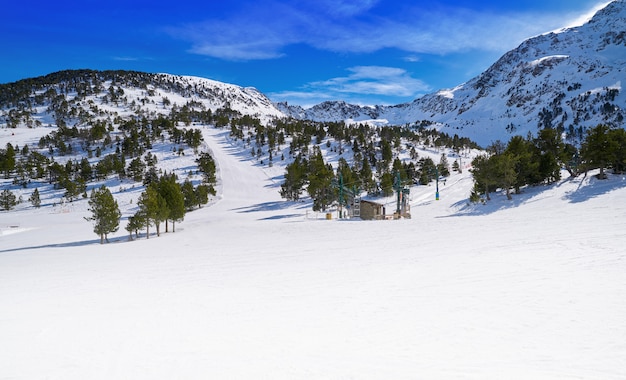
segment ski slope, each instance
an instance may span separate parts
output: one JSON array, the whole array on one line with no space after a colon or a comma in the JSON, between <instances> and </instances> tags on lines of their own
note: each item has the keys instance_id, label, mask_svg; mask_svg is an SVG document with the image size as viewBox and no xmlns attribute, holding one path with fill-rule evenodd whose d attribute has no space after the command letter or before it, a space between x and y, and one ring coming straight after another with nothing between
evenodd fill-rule
<instances>
[{"instance_id":1,"label":"ski slope","mask_svg":"<svg viewBox=\"0 0 626 380\"><path fill-rule=\"evenodd\" d=\"M83 200L64 206L24 207L0 216L0 379L504 379L626 379L626 231L626 177L613 175L605 182L590 176L564 180L552 186L530 188L510 201L498 194L486 206L466 204L472 182L468 172L453 175L440 185L441 200L434 201L434 186L414 187L411 194L412 220L384 221L328 220L312 218L309 202L284 202L278 194L283 167L260 167L232 143L224 130L204 129L204 137L218 164L218 196L209 206L188 214L173 232L128 243L123 223L110 244L101 245L85 219L87 206ZM114 192L126 209L140 191Z\"/></svg>"}]
</instances>

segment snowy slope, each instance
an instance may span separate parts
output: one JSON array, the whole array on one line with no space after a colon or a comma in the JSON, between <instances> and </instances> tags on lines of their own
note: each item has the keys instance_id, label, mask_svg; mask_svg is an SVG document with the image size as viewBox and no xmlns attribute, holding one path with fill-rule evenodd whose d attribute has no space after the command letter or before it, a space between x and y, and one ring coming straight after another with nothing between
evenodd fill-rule
<instances>
[{"instance_id":1,"label":"snowy slope","mask_svg":"<svg viewBox=\"0 0 626 380\"><path fill-rule=\"evenodd\" d=\"M574 140L580 137L584 129L601 124L623 127L626 107L626 93L622 88L626 58L626 0L615 0L602 9L588 22L581 26L548 33L528 39L506 54L480 75L451 89L443 89L416 99L412 102L391 106L364 106L349 104L343 101L325 102L306 109L284 103L275 104L257 90L197 77L136 73L139 77L153 75L152 84L145 86L132 81L122 84L108 78L98 88L97 92L80 99L83 108L90 108L90 102L95 102L101 110L128 116L149 104L159 106L152 111L157 114L169 114L173 107L188 107L195 110L215 110L227 107L243 114L258 118L266 123L276 118L290 117L319 121L365 121L383 125L406 125L426 120L435 123L436 127L452 136L468 137L483 146L499 139L507 142L512 135L526 136L541 127L557 128ZM42 125L54 124L55 117L46 104L24 109L6 104L0 95L0 125L14 122L19 125L38 123ZM111 86L124 92L120 103L104 105L98 104ZM61 86L53 82L50 86L42 88L17 102L22 106L50 89L59 90ZM32 117L17 117L11 120L10 112L32 113ZM68 102L78 95L70 92ZM43 78L57 78L57 72Z\"/></svg>"},{"instance_id":2,"label":"snowy slope","mask_svg":"<svg viewBox=\"0 0 626 380\"><path fill-rule=\"evenodd\" d=\"M0 215L0 366L3 379L173 379L332 379L624 379L626 368L626 260L623 221L626 216L626 177L614 176L599 182L591 176L563 181L549 187L530 188L509 203L502 194L487 205L468 206L466 200L472 183L468 172L452 175L441 188L441 200L434 201L434 186L414 187L411 194L412 220L365 222L316 219L307 212L311 204L281 201L276 187L281 167L265 168L250 160L221 129L203 128L205 140L219 167L218 196L210 206L188 214L175 233L128 242L123 231L116 233L112 244L101 245L86 220L86 201L80 200L62 210L49 205L37 210L26 207ZM118 184L110 183L116 197L133 192L118 192Z\"/></svg>"},{"instance_id":3,"label":"snowy slope","mask_svg":"<svg viewBox=\"0 0 626 380\"><path fill-rule=\"evenodd\" d=\"M124 219L111 244L102 245L84 216L88 216L86 199L62 204L62 192L42 183L42 207L34 210L26 201L10 212L0 212L0 379L207 379L351 379L626 379L626 265L624 221L626 214L626 176L612 175L604 182L589 176L563 180L551 186L527 188L510 202L500 193L486 205L467 205L472 180L466 166L476 152L464 152L465 171L440 182L441 201L434 200L435 185L411 187L411 220L383 221L327 220L325 215L311 212L311 201L285 202L278 193L286 162L276 160L273 168L252 157L241 141L232 141L227 130L196 124L206 138L202 150L211 151L218 165L217 195L206 207L188 214L175 232L129 242L124 229L126 218L134 213L142 187L128 180L109 179L104 182L119 202ZM69 92L68 101L111 117L133 118L139 110L153 116L185 105L214 111L225 106L266 121L283 114L258 91L198 78L158 74L165 84L144 88L105 81L102 92L81 97ZM506 82L535 76L549 81L561 75L551 71L572 61L577 50L548 51L555 38L569 40L572 30L527 41L529 47L543 46L538 54L519 51L523 63L511 58L493 66L488 77L422 99L451 118L456 116L445 108L462 99L475 99L474 106L460 116L483 118L494 104L484 99L502 97ZM53 128L54 118L45 105L35 105L33 116L43 125L33 128L0 129L0 144L34 145ZM399 120L409 114L412 121L424 118L418 102L389 108L369 107L365 115L346 103L324 105L335 114L348 112L350 118ZM188 148L183 157L173 153L170 145L156 143L153 149L160 169L184 177L194 165L194 153ZM561 100L564 105L591 91L589 98L608 95L602 84L582 80ZM622 24L602 24L620 13L612 10L576 32L580 35L620 30ZM496 139L500 130L475 127L473 137ZM123 89L123 101L102 100L109 86ZM603 51L611 61L624 56L620 46L606 45ZM421 146L419 154L437 161L443 151ZM35 184L23 190L2 179L0 183L27 198ZM324 149L325 160L336 166L338 155ZM393 197L383 200L390 210L395 206ZM544 103L528 100L527 107L539 107ZM625 102L620 88L614 103ZM607 87L617 78L607 74ZM510 69L511 78L497 76ZM611 4L621 10L623 0ZM458 133L465 136L470 124ZM609 41L619 40L619 31Z\"/></svg>"},{"instance_id":4,"label":"snowy slope","mask_svg":"<svg viewBox=\"0 0 626 380\"><path fill-rule=\"evenodd\" d=\"M273 104L267 97L256 89L251 87L242 87L199 77L187 76L171 76L172 79L183 86L190 88L198 88L207 90L208 96L199 96L201 102L211 101L208 108L214 110L228 105L232 109L236 110L245 115L249 115L260 118L265 121L277 117L285 117ZM179 104L184 104L190 97L182 97ZM169 76L168 74L160 74Z\"/></svg>"},{"instance_id":5,"label":"snowy slope","mask_svg":"<svg viewBox=\"0 0 626 380\"><path fill-rule=\"evenodd\" d=\"M69 70L3 85L0 94L0 126L18 127L23 126L33 127L55 125L59 108L69 108L69 117L63 117L69 126L81 126L85 124L84 114L101 120L134 117L140 118L148 116L153 119L156 115L169 115L174 108L180 111L183 107L197 111L215 111L221 109L227 109L260 119L264 123L279 117L285 117L267 97L254 88L246 88L199 77L121 71ZM146 109L150 110L150 115L142 114ZM66 102L62 104L58 98Z\"/></svg>"},{"instance_id":6,"label":"snowy slope","mask_svg":"<svg viewBox=\"0 0 626 380\"><path fill-rule=\"evenodd\" d=\"M393 125L402 125L428 119L442 124L441 129L451 135L455 134L468 137L484 146L497 139L507 141L514 134L526 136L529 131L534 133L540 125L560 128L566 132L580 128L592 127L601 123L622 126L626 111L626 94L622 88L626 63L626 0L616 0L602 9L587 23L581 26L549 33L528 39L515 49L507 53L479 76L452 89L444 89L417 99L410 103L387 107L382 106L368 107L347 104L343 102L326 102L307 109L279 104L281 110L296 117L322 121L351 119L356 120L377 119Z\"/></svg>"}]
</instances>

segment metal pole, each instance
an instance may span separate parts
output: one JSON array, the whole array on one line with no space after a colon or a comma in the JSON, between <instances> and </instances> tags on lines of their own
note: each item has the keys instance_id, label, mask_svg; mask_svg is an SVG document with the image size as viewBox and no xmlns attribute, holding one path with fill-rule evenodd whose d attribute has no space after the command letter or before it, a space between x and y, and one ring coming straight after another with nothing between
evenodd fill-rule
<instances>
[{"instance_id":1,"label":"metal pole","mask_svg":"<svg viewBox=\"0 0 626 380\"><path fill-rule=\"evenodd\" d=\"M436 200L439 200L439 185L438 187L439 180L438 167L436 167Z\"/></svg>"},{"instance_id":2,"label":"metal pole","mask_svg":"<svg viewBox=\"0 0 626 380\"><path fill-rule=\"evenodd\" d=\"M339 219L343 218L342 217L343 209L342 211L343 203L343 177L341 171L339 174Z\"/></svg>"},{"instance_id":3,"label":"metal pole","mask_svg":"<svg viewBox=\"0 0 626 380\"><path fill-rule=\"evenodd\" d=\"M397 207L396 212L399 217L401 211L400 207L401 197L401 182L400 173L398 170L396 177L396 181L395 188L397 192Z\"/></svg>"}]
</instances>

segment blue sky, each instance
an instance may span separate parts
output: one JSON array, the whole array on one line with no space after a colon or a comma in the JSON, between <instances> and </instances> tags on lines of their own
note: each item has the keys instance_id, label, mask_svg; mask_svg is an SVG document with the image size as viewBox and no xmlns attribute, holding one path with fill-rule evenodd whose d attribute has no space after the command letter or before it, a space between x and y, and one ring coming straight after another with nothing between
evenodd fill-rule
<instances>
[{"instance_id":1,"label":"blue sky","mask_svg":"<svg viewBox=\"0 0 626 380\"><path fill-rule=\"evenodd\" d=\"M87 68L101 70L118 69L200 76L237 85L255 87L274 100L309 106L326 100L341 100L361 104L399 104L442 88L454 87L481 73L503 54L531 36L577 24L608 2L595 0L531 0L516 2L497 0L464 1L304 0L284 1L266 0L174 1L120 0L42 1L20 0L3 6L3 16L0 22L0 84L68 69Z\"/></svg>"}]
</instances>

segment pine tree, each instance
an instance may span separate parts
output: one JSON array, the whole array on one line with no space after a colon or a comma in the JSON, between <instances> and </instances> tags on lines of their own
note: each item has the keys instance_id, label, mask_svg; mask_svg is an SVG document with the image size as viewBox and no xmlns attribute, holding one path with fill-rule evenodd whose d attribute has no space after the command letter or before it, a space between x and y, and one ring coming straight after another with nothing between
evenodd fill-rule
<instances>
[{"instance_id":1,"label":"pine tree","mask_svg":"<svg viewBox=\"0 0 626 380\"><path fill-rule=\"evenodd\" d=\"M479 155L473 159L471 172L474 179L474 192L477 194L485 194L487 200L490 200L490 192L493 191L497 182L494 177L493 161L490 161L490 157L486 155Z\"/></svg>"},{"instance_id":2,"label":"pine tree","mask_svg":"<svg viewBox=\"0 0 626 380\"><path fill-rule=\"evenodd\" d=\"M169 214L169 210L167 205L167 201L165 199L162 195L158 194L157 197L157 207L153 216L153 221L156 227L157 237L161 236L160 235L160 228L161 222L167 221Z\"/></svg>"},{"instance_id":3,"label":"pine tree","mask_svg":"<svg viewBox=\"0 0 626 380\"><path fill-rule=\"evenodd\" d=\"M39 192L37 188L35 188L35 189L29 198L29 200L31 203L35 208L39 208L41 204L40 196Z\"/></svg>"},{"instance_id":4,"label":"pine tree","mask_svg":"<svg viewBox=\"0 0 626 380\"><path fill-rule=\"evenodd\" d=\"M146 217L142 220L145 224L146 230L146 238L149 239L150 234L149 229L152 222L149 217L150 213L150 210L154 208L156 200L154 198L157 193L153 191L149 192L149 185L143 193L140 196L137 202L139 209L136 213L140 213Z\"/></svg>"},{"instance_id":5,"label":"pine tree","mask_svg":"<svg viewBox=\"0 0 626 380\"><path fill-rule=\"evenodd\" d=\"M0 193L0 206L2 210L8 211L14 208L17 204L17 199L15 195L10 190L6 189Z\"/></svg>"},{"instance_id":6,"label":"pine tree","mask_svg":"<svg viewBox=\"0 0 626 380\"><path fill-rule=\"evenodd\" d=\"M84 219L94 222L94 232L100 236L100 242L102 245L106 239L108 244L108 234L117 231L119 227L119 223L121 215L117 202L113 197L109 190L103 185L100 189L92 190L91 196L89 202L89 209L92 213L91 217Z\"/></svg>"},{"instance_id":7,"label":"pine tree","mask_svg":"<svg viewBox=\"0 0 626 380\"><path fill-rule=\"evenodd\" d=\"M337 199L337 191L332 186L332 181L334 177L334 171L332 166L325 164L324 160L319 147L315 146L309 162L308 186L307 191L313 200L313 210L318 211L320 210L325 211L330 204Z\"/></svg>"},{"instance_id":8,"label":"pine tree","mask_svg":"<svg viewBox=\"0 0 626 380\"><path fill-rule=\"evenodd\" d=\"M382 160L385 167L388 167L389 165L392 161L393 155L392 148L390 142L385 139L381 139L381 150Z\"/></svg>"},{"instance_id":9,"label":"pine tree","mask_svg":"<svg viewBox=\"0 0 626 380\"><path fill-rule=\"evenodd\" d=\"M81 193L85 192L86 188L85 181L81 178L76 179L78 180L73 180L67 177L66 177L59 181L61 186L66 189L64 196L67 200L71 202L77 198Z\"/></svg>"},{"instance_id":10,"label":"pine tree","mask_svg":"<svg viewBox=\"0 0 626 380\"><path fill-rule=\"evenodd\" d=\"M145 223L146 231L146 238L149 239L150 234L149 230L150 226L153 222L151 217L154 213L157 206L158 206L156 198L158 194L151 186L147 186L144 192L140 196L137 202L139 208L138 213L144 214L143 222Z\"/></svg>"},{"instance_id":11,"label":"pine tree","mask_svg":"<svg viewBox=\"0 0 626 380\"><path fill-rule=\"evenodd\" d=\"M147 238L149 238L149 225L155 225L157 230L157 236L160 236L160 223L166 220L169 214L166 201L161 194L160 195L155 184L148 185L145 191L143 192L138 201L139 210L146 216L145 220L147 233Z\"/></svg>"},{"instance_id":12,"label":"pine tree","mask_svg":"<svg viewBox=\"0 0 626 380\"><path fill-rule=\"evenodd\" d=\"M85 181L90 181L92 178L93 170L87 159L88 158L83 158L80 163L80 177Z\"/></svg>"},{"instance_id":13,"label":"pine tree","mask_svg":"<svg viewBox=\"0 0 626 380\"><path fill-rule=\"evenodd\" d=\"M201 184L196 187L195 192L195 198L199 208L203 205L207 203L208 203L208 196L209 194L213 195L217 195L213 187L205 184Z\"/></svg>"},{"instance_id":14,"label":"pine tree","mask_svg":"<svg viewBox=\"0 0 626 380\"><path fill-rule=\"evenodd\" d=\"M490 157L490 161L494 161L495 175L497 179L497 184L501 187L505 189L506 195L508 200L512 200L510 190L516 182L517 176L515 169L517 162L516 158L512 154L506 153L501 154Z\"/></svg>"},{"instance_id":15,"label":"pine tree","mask_svg":"<svg viewBox=\"0 0 626 380\"><path fill-rule=\"evenodd\" d=\"M544 129L539 132L537 137L534 142L535 147L538 152L538 156L539 176L543 182L545 179L549 183L557 181L561 178L560 172L561 170L561 166L564 156L564 145L562 141L561 135L556 129Z\"/></svg>"},{"instance_id":16,"label":"pine tree","mask_svg":"<svg viewBox=\"0 0 626 380\"><path fill-rule=\"evenodd\" d=\"M362 162L361 169L359 172L359 175L361 183L361 188L369 193L375 191L376 186L375 182L373 178L373 173L368 158L364 157Z\"/></svg>"},{"instance_id":17,"label":"pine tree","mask_svg":"<svg viewBox=\"0 0 626 380\"><path fill-rule=\"evenodd\" d=\"M448 161L446 156L445 153L442 153L439 164L437 165L438 171L440 176L447 177L450 175L450 169Z\"/></svg>"},{"instance_id":18,"label":"pine tree","mask_svg":"<svg viewBox=\"0 0 626 380\"><path fill-rule=\"evenodd\" d=\"M585 140L582 145L581 152L581 156L587 168L590 169L599 168L600 172L598 176L599 179L606 179L607 177L603 170L614 161L615 154L619 147L617 142L610 139L609 132L609 127L605 125L599 125L588 131Z\"/></svg>"},{"instance_id":19,"label":"pine tree","mask_svg":"<svg viewBox=\"0 0 626 380\"><path fill-rule=\"evenodd\" d=\"M307 162L300 154L294 161L286 167L285 182L281 185L280 196L291 201L297 201L300 197L307 179Z\"/></svg>"},{"instance_id":20,"label":"pine tree","mask_svg":"<svg viewBox=\"0 0 626 380\"><path fill-rule=\"evenodd\" d=\"M129 240L133 240L133 232L136 238L140 237L139 236L139 232L146 224L146 218L142 211L138 210L136 213L128 218L128 223L126 229L129 233Z\"/></svg>"},{"instance_id":21,"label":"pine tree","mask_svg":"<svg viewBox=\"0 0 626 380\"><path fill-rule=\"evenodd\" d=\"M436 167L433 160L429 156L420 160L421 167L420 168L420 172L419 181L420 185L428 185L431 180L435 178Z\"/></svg>"},{"instance_id":22,"label":"pine tree","mask_svg":"<svg viewBox=\"0 0 626 380\"><path fill-rule=\"evenodd\" d=\"M0 161L2 164L2 169L4 172L6 180L10 177L10 173L15 169L16 159L15 160L16 153L14 148L11 143L7 143L6 149L1 156Z\"/></svg>"},{"instance_id":23,"label":"pine tree","mask_svg":"<svg viewBox=\"0 0 626 380\"><path fill-rule=\"evenodd\" d=\"M505 150L509 154L517 159L517 162L515 166L516 178L514 185L516 193L519 193L521 187L527 184L535 184L541 182L543 179L540 174L539 169L539 158L535 148L531 141L520 136L513 136L510 140Z\"/></svg>"},{"instance_id":24,"label":"pine tree","mask_svg":"<svg viewBox=\"0 0 626 380\"><path fill-rule=\"evenodd\" d=\"M187 210L192 210L198 203L196 196L195 190L192 183L187 178L183 184L181 190L183 194L184 198L184 205Z\"/></svg>"},{"instance_id":25,"label":"pine tree","mask_svg":"<svg viewBox=\"0 0 626 380\"><path fill-rule=\"evenodd\" d=\"M160 194L165 200L167 205L168 214L165 221L166 223L166 232L168 232L168 220L172 221L173 232L175 232L175 222L183 220L185 213L185 202L183 193L180 186L176 181L176 176L172 174L173 175L165 175L160 178L157 187Z\"/></svg>"},{"instance_id":26,"label":"pine tree","mask_svg":"<svg viewBox=\"0 0 626 380\"><path fill-rule=\"evenodd\" d=\"M146 171L144 176L143 183L145 185L149 185L158 181L159 177L156 167L154 165L150 165Z\"/></svg>"},{"instance_id":27,"label":"pine tree","mask_svg":"<svg viewBox=\"0 0 626 380\"><path fill-rule=\"evenodd\" d=\"M217 181L216 172L216 164L213 158L210 154L206 153L201 153L199 158L195 161L199 164L198 165L199 170L203 173L203 182L211 186L215 185Z\"/></svg>"},{"instance_id":28,"label":"pine tree","mask_svg":"<svg viewBox=\"0 0 626 380\"><path fill-rule=\"evenodd\" d=\"M403 165L401 160L399 158L395 158L393 161L392 168L392 173L400 173L400 175L402 182L406 182L407 180L407 173Z\"/></svg>"},{"instance_id":29,"label":"pine tree","mask_svg":"<svg viewBox=\"0 0 626 380\"><path fill-rule=\"evenodd\" d=\"M127 171L128 176L136 182L141 182L144 177L146 166L140 157L137 157L130 161ZM156 169L155 172L156 174Z\"/></svg>"},{"instance_id":30,"label":"pine tree","mask_svg":"<svg viewBox=\"0 0 626 380\"><path fill-rule=\"evenodd\" d=\"M459 164L458 160L455 160L452 165L452 170L456 172L460 173L462 172Z\"/></svg>"},{"instance_id":31,"label":"pine tree","mask_svg":"<svg viewBox=\"0 0 626 380\"><path fill-rule=\"evenodd\" d=\"M391 173L387 172L386 172L381 176L380 185L383 196L387 197L393 195L394 191L393 187L394 185L394 177Z\"/></svg>"},{"instance_id":32,"label":"pine tree","mask_svg":"<svg viewBox=\"0 0 626 380\"><path fill-rule=\"evenodd\" d=\"M626 172L626 130L620 128L609 131L609 138L616 143L615 151L613 157L612 167L614 173L619 174Z\"/></svg>"}]
</instances>

